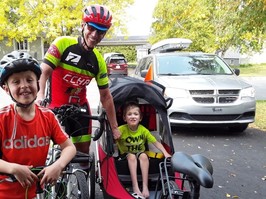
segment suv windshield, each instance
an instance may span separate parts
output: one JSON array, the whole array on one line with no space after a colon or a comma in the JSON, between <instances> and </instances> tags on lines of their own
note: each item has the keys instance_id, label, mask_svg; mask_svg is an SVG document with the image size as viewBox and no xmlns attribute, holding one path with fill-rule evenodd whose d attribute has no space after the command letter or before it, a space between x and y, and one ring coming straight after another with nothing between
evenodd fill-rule
<instances>
[{"instance_id":1,"label":"suv windshield","mask_svg":"<svg viewBox=\"0 0 266 199\"><path fill-rule=\"evenodd\" d=\"M217 74L222 75L231 75L232 73L231 69L218 57L214 55L207 55L201 54L203 55L168 55L158 56L157 59L157 67L158 75L195 75L199 74L206 75L213 75Z\"/></svg>"}]
</instances>

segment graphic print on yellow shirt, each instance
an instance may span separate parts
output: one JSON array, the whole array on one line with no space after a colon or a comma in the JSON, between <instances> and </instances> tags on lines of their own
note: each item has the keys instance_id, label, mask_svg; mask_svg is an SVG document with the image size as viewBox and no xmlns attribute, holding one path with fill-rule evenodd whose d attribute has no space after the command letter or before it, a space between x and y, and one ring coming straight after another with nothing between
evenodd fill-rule
<instances>
[{"instance_id":1,"label":"graphic print on yellow shirt","mask_svg":"<svg viewBox=\"0 0 266 199\"><path fill-rule=\"evenodd\" d=\"M118 148L120 152L120 154L129 153L133 153L144 152L145 150L145 144L148 143L152 143L156 142L156 138L151 134L149 130L142 125L141 124L139 125L137 130L135 131L131 131L127 124L125 124L121 126L120 125L119 129L121 133L121 137L120 138L117 142Z\"/></svg>"}]
</instances>

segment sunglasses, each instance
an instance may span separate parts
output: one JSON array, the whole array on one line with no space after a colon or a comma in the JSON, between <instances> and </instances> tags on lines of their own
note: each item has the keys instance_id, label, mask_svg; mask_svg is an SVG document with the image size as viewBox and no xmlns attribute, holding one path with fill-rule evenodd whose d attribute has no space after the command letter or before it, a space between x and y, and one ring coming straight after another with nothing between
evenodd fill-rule
<instances>
[{"instance_id":1,"label":"sunglasses","mask_svg":"<svg viewBox=\"0 0 266 199\"><path fill-rule=\"evenodd\" d=\"M99 30L92 26L87 23L87 29L91 32L92 32L96 30L97 34L101 36L105 34L107 32L105 31Z\"/></svg>"}]
</instances>

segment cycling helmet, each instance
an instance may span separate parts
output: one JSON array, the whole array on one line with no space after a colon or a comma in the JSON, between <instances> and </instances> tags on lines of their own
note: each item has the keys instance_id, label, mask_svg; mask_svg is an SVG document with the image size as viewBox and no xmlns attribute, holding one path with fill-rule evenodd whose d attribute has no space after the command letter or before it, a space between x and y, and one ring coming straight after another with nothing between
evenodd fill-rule
<instances>
[{"instance_id":1,"label":"cycling helmet","mask_svg":"<svg viewBox=\"0 0 266 199\"><path fill-rule=\"evenodd\" d=\"M112 15L110 11L105 7L101 5L92 5L85 8L83 13L82 20L83 23L87 23L92 26L99 30L106 31L111 27L112 23Z\"/></svg>"},{"instance_id":2,"label":"cycling helmet","mask_svg":"<svg viewBox=\"0 0 266 199\"><path fill-rule=\"evenodd\" d=\"M25 52L14 51L4 56L0 62L0 86L2 87L4 84L8 77L14 73L16 73L29 70L33 71L36 75L38 80L39 80L41 73L40 65L39 64L32 56Z\"/></svg>"}]
</instances>

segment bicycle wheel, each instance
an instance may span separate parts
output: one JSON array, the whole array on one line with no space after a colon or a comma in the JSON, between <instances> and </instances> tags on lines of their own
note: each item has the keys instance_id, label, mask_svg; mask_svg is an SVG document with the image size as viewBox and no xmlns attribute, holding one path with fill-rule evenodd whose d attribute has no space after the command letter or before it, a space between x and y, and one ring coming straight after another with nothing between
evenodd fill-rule
<instances>
[{"instance_id":1,"label":"bicycle wheel","mask_svg":"<svg viewBox=\"0 0 266 199\"><path fill-rule=\"evenodd\" d=\"M91 152L90 155L92 161L90 161L90 170L88 172L87 176L87 180L89 192L90 199L95 199L95 189L96 179L95 162L95 157L93 152Z\"/></svg>"},{"instance_id":2,"label":"bicycle wheel","mask_svg":"<svg viewBox=\"0 0 266 199\"><path fill-rule=\"evenodd\" d=\"M182 194L182 199L199 199L200 194L200 185L192 178L184 174L182 174L183 184L182 186L182 190L179 189ZM177 191L176 193L178 193Z\"/></svg>"},{"instance_id":3,"label":"bicycle wheel","mask_svg":"<svg viewBox=\"0 0 266 199\"><path fill-rule=\"evenodd\" d=\"M86 177L84 172L80 170L77 170L71 174L68 175L67 182L67 194L66 198L69 199L88 199L89 197L89 189L87 184Z\"/></svg>"},{"instance_id":4,"label":"bicycle wheel","mask_svg":"<svg viewBox=\"0 0 266 199\"><path fill-rule=\"evenodd\" d=\"M169 186L170 190L168 188L168 184L166 183L164 184L165 190L165 195L163 194L163 190L160 191L159 198L157 199L180 199L184 198L182 196L183 194L182 193L174 181L170 180L169 182L170 188Z\"/></svg>"},{"instance_id":5,"label":"bicycle wheel","mask_svg":"<svg viewBox=\"0 0 266 199\"><path fill-rule=\"evenodd\" d=\"M55 186L46 185L44 188L44 198L47 199L59 199L66 198L67 189L66 184L63 180L61 176L57 181L57 182Z\"/></svg>"}]
</instances>

